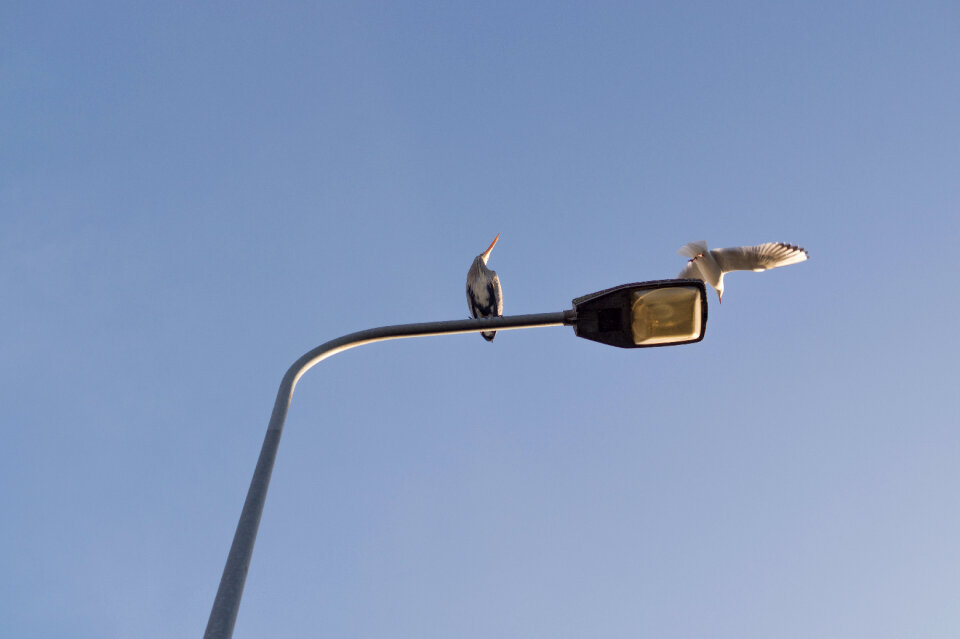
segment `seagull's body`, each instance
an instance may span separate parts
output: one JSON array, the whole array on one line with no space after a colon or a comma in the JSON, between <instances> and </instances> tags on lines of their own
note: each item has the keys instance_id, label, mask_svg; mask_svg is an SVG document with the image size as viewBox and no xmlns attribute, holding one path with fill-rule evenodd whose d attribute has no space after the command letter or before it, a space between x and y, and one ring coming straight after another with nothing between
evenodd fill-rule
<instances>
[{"instance_id":1,"label":"seagull's body","mask_svg":"<svg viewBox=\"0 0 960 639\"><path fill-rule=\"evenodd\" d=\"M690 242L683 246L677 253L691 258L677 277L700 279L711 285L716 291L721 302L724 288L723 275L728 272L738 270L749 270L758 272L808 260L808 251L798 246L784 243L774 242L757 245L708 250L706 241Z\"/></svg>"},{"instance_id":2,"label":"seagull's body","mask_svg":"<svg viewBox=\"0 0 960 639\"><path fill-rule=\"evenodd\" d=\"M497 236L486 250L475 258L468 272L466 286L466 293L469 307L472 317L476 318L493 317L500 317L503 313L503 303L501 285L497 273L486 266L490 254L497 242L500 235ZM488 341L493 341L497 331L485 331L480 334Z\"/></svg>"}]
</instances>

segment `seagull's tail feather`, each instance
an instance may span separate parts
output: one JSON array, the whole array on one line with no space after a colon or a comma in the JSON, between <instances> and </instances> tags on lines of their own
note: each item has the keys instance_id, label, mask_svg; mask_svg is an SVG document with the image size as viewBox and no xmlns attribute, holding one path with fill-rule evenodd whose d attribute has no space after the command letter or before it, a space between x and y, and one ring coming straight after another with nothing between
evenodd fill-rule
<instances>
[{"instance_id":1,"label":"seagull's tail feather","mask_svg":"<svg viewBox=\"0 0 960 639\"><path fill-rule=\"evenodd\" d=\"M707 252L707 245L706 241L698 241L692 242L686 244L678 250L678 254L691 258L698 256Z\"/></svg>"},{"instance_id":2,"label":"seagull's tail feather","mask_svg":"<svg viewBox=\"0 0 960 639\"><path fill-rule=\"evenodd\" d=\"M489 342L493 341L496 334L496 331L484 331L486 332L481 332L481 336L486 340Z\"/></svg>"}]
</instances>

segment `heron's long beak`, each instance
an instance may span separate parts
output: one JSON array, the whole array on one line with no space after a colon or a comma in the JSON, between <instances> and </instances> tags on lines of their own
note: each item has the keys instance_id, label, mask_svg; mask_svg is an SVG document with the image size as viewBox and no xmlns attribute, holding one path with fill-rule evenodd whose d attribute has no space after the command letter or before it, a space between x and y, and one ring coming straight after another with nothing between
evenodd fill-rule
<instances>
[{"instance_id":1,"label":"heron's long beak","mask_svg":"<svg viewBox=\"0 0 960 639\"><path fill-rule=\"evenodd\" d=\"M481 255L482 258L485 264L486 263L492 250L497 243L500 236L499 232L496 237L490 245Z\"/></svg>"}]
</instances>

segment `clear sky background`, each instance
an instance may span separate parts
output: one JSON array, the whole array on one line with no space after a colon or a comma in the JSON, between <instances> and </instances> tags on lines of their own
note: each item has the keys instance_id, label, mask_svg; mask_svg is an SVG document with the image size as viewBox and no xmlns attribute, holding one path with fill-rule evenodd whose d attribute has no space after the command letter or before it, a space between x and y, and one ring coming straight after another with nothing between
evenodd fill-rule
<instances>
[{"instance_id":1,"label":"clear sky background","mask_svg":"<svg viewBox=\"0 0 960 639\"><path fill-rule=\"evenodd\" d=\"M185 638L202 635L283 371L306 350L344 333L385 324L465 318L464 279L471 260L502 232L489 264L501 274L507 314L564 311L576 296L626 282L672 277L683 267L679 246L703 238L715 247L783 240L809 249L809 262L761 274L733 274L720 307L713 292L705 341L672 349L618 350L575 338L569 327L505 332L490 345L474 334L369 345L326 361L301 380L291 407L234 636L309 636L438 638L955 637L960 633L960 438L957 295L960 185L960 7L946 2L753 3L77 3L3 2L0 20L0 636Z\"/></svg>"}]
</instances>

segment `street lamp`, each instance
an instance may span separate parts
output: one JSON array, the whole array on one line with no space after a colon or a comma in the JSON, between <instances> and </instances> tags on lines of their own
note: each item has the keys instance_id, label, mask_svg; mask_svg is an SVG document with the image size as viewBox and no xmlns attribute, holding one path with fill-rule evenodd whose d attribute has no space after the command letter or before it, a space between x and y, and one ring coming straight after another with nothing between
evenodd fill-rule
<instances>
[{"instance_id":1,"label":"street lamp","mask_svg":"<svg viewBox=\"0 0 960 639\"><path fill-rule=\"evenodd\" d=\"M573 327L577 336L622 348L640 348L694 343L703 339L707 320L707 300L704 282L696 279L654 281L623 285L574 299L572 309L561 312L387 326L351 333L323 344L304 354L288 369L281 382L274 407L204 635L205 639L228 639L232 634L285 418L295 386L305 372L321 361L335 354L360 345L393 339L462 333L568 325Z\"/></svg>"}]
</instances>

